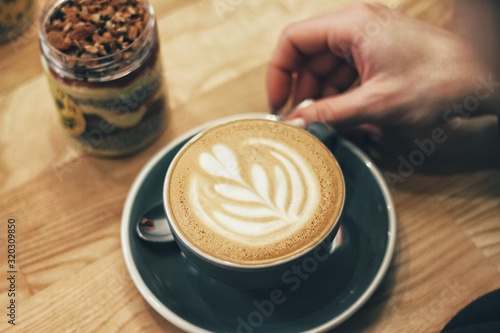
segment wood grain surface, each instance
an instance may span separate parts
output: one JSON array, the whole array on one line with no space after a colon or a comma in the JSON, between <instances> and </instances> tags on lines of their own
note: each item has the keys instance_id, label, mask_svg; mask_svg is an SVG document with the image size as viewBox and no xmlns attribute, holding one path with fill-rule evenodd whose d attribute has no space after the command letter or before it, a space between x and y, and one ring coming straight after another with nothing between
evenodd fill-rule
<instances>
[{"instance_id":1,"label":"wood grain surface","mask_svg":"<svg viewBox=\"0 0 500 333\"><path fill-rule=\"evenodd\" d=\"M120 240L120 221L125 197L137 173L156 152L178 136L197 125L228 115L252 112L267 112L264 82L267 65L281 32L289 23L341 8L356 1L310 1L286 0L219 1L231 4L223 14L214 9L215 0L152 1L158 19L161 49L170 106L167 129L155 144L134 156L118 159L104 159L86 155L71 145L64 136L56 118L56 112L40 62L37 35L37 16L28 30L16 40L0 48L0 332L177 332L181 331L155 312L140 295L128 274L122 255ZM444 128L449 137L423 165L403 177L398 172L400 157L407 158L411 151L397 150L384 154L367 145L360 146L371 155L388 180L395 203L398 229L395 256L388 272L381 285L365 306L334 331L341 332L437 332L457 311L482 294L500 287L500 146L495 119L485 117L463 123L458 130ZM454 12L449 1L387 1L382 2L432 24L449 28ZM7 225L10 218L16 220L16 326L8 325ZM425 131L414 135L425 139L430 133Z\"/></svg>"}]
</instances>

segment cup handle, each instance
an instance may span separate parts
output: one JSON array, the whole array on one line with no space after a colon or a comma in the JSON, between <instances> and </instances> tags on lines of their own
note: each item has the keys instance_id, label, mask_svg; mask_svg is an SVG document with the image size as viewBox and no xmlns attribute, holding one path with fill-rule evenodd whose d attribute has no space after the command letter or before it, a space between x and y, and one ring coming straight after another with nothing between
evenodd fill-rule
<instances>
[{"instance_id":1,"label":"cup handle","mask_svg":"<svg viewBox=\"0 0 500 333\"><path fill-rule=\"evenodd\" d=\"M331 150L335 149L338 139L338 133L335 129L328 125L324 123L320 122L314 122L307 126L305 130L313 135L321 141L325 146Z\"/></svg>"}]
</instances>

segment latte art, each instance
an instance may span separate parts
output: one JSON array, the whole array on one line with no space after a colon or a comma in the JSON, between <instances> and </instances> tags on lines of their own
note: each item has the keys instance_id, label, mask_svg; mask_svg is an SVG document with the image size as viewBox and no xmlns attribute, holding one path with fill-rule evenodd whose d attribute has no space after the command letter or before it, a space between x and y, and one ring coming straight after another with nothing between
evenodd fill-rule
<instances>
[{"instance_id":1,"label":"latte art","mask_svg":"<svg viewBox=\"0 0 500 333\"><path fill-rule=\"evenodd\" d=\"M167 175L165 200L167 204L167 212L174 231L181 240L205 254L224 261L244 265L259 265L286 259L313 247L329 234L336 224L343 205L344 195L343 179L339 166L329 150L317 139L303 130L275 121L259 119L248 119L226 123L210 128L188 142L180 151L170 166Z\"/></svg>"},{"instance_id":2,"label":"latte art","mask_svg":"<svg viewBox=\"0 0 500 333\"><path fill-rule=\"evenodd\" d=\"M319 200L317 180L313 177L307 164L298 152L274 140L249 138L244 142L238 143L244 151L252 151L252 154L237 157L231 148L222 144L213 145L211 152L202 152L199 158L200 172L196 173L191 180L189 198L191 207L196 207L195 214L213 230L229 239L251 245L261 245L270 244L294 233L309 219ZM266 163L258 162L263 159ZM249 174L242 174L245 170Z\"/></svg>"}]
</instances>

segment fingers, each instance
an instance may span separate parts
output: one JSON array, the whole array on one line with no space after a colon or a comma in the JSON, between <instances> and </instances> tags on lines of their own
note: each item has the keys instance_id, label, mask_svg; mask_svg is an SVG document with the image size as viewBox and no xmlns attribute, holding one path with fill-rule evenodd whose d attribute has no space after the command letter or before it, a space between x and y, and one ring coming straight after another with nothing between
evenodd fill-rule
<instances>
[{"instance_id":1,"label":"fingers","mask_svg":"<svg viewBox=\"0 0 500 333\"><path fill-rule=\"evenodd\" d=\"M306 81L311 82L317 81L316 77L318 72L324 73L327 70L332 69L338 62L337 57L331 53L327 43L329 30L328 21L324 18L316 18L294 24L288 27L284 32L269 65L266 79L269 102L270 106L274 108L281 108L289 98L292 91L293 75L303 68L309 70L309 74L301 75ZM307 92L300 92L304 95L312 94L312 89L309 88ZM308 86L300 84L301 89Z\"/></svg>"},{"instance_id":2,"label":"fingers","mask_svg":"<svg viewBox=\"0 0 500 333\"><path fill-rule=\"evenodd\" d=\"M286 103L291 93L293 78L292 73L280 68L276 66L271 65L268 69L267 76L267 90L269 107L272 109L279 109L283 107Z\"/></svg>"},{"instance_id":3,"label":"fingers","mask_svg":"<svg viewBox=\"0 0 500 333\"><path fill-rule=\"evenodd\" d=\"M366 20L370 20L380 8L374 5L363 4L352 6L337 12L290 25L284 32L269 65L266 81L270 107L279 108L283 107L293 91L299 95L295 99L307 98L322 94L318 90L327 73L334 78L330 83L331 87L339 86L338 90L344 90L347 83L352 83L352 79L344 80L342 76L333 72L349 58L361 49L362 39L355 28L362 25ZM293 76L298 72L298 78L305 82L297 82L296 89L292 89L294 83Z\"/></svg>"},{"instance_id":4,"label":"fingers","mask_svg":"<svg viewBox=\"0 0 500 333\"><path fill-rule=\"evenodd\" d=\"M303 68L297 71L297 75L294 83L295 85L293 93L293 106L306 99L315 99L332 94L345 91L349 87L350 87L357 76L356 70L340 59L332 55L330 51L312 57ZM329 90L333 93L324 94ZM332 88L330 90L328 86Z\"/></svg>"},{"instance_id":5,"label":"fingers","mask_svg":"<svg viewBox=\"0 0 500 333\"><path fill-rule=\"evenodd\" d=\"M371 99L360 86L345 93L321 99L309 106L295 111L288 116L286 121L306 126L315 121L319 121L328 123L338 128L355 126L367 122L371 121L371 105L370 101Z\"/></svg>"},{"instance_id":6,"label":"fingers","mask_svg":"<svg viewBox=\"0 0 500 333\"><path fill-rule=\"evenodd\" d=\"M311 72L306 70L298 74L295 81L295 86L292 98L292 106L298 105L302 101L308 99L316 99L321 97L320 92L322 89L322 84L321 80L318 76Z\"/></svg>"},{"instance_id":7,"label":"fingers","mask_svg":"<svg viewBox=\"0 0 500 333\"><path fill-rule=\"evenodd\" d=\"M329 96L344 92L351 88L358 78L358 74L355 68L345 63L345 64L336 69L335 73L325 78L322 88L321 96Z\"/></svg>"}]
</instances>

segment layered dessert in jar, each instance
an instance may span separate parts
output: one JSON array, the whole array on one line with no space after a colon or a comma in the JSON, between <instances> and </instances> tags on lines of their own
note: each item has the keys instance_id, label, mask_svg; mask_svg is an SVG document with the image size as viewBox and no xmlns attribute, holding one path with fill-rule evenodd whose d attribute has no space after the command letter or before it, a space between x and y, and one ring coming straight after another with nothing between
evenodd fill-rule
<instances>
[{"instance_id":1,"label":"layered dessert in jar","mask_svg":"<svg viewBox=\"0 0 500 333\"><path fill-rule=\"evenodd\" d=\"M14 40L18 37L31 25L35 8L34 0L0 0L0 44L6 43Z\"/></svg>"},{"instance_id":2,"label":"layered dessert in jar","mask_svg":"<svg viewBox=\"0 0 500 333\"><path fill-rule=\"evenodd\" d=\"M163 74L160 58L158 38L153 8L144 0L63 0L52 2L43 12L40 29L40 43L42 55L42 62L47 74L61 123L66 133L86 151L103 156L123 156L139 151L155 141L161 134L165 127L167 107Z\"/></svg>"}]
</instances>

